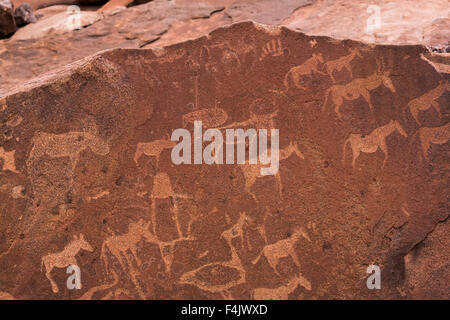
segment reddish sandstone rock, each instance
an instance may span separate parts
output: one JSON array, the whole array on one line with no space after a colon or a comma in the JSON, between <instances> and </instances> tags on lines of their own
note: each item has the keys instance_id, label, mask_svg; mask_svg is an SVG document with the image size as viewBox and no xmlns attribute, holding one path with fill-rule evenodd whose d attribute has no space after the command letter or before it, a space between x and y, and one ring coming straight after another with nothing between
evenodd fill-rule
<instances>
[{"instance_id":1,"label":"reddish sandstone rock","mask_svg":"<svg viewBox=\"0 0 450 320\"><path fill-rule=\"evenodd\" d=\"M448 260L442 251L426 248L448 246L448 240L438 235L448 233L448 187L449 117L448 74L438 72L426 58L428 51L424 46L379 46L322 37L312 37L280 27L266 27L247 22L216 30L208 36L157 50L110 50L76 62L23 85L0 98L0 235L0 297L86 299L113 298L230 298L297 299L320 298L448 298L448 282L438 280L448 275ZM276 175L260 176L260 165L174 165L170 156L174 143L168 140L174 129L185 128L192 133L195 118L204 121L206 127L280 129L280 167ZM366 289L367 265L380 265L382 272L382 290ZM82 290L66 289L67 265L78 264L82 273ZM416 289L424 284L432 286L432 290Z\"/></svg>"},{"instance_id":2,"label":"reddish sandstone rock","mask_svg":"<svg viewBox=\"0 0 450 320\"><path fill-rule=\"evenodd\" d=\"M1 0L0 3L0 38L2 38L11 34L15 32L17 28L16 27L13 15L13 6L10 0Z\"/></svg>"}]
</instances>

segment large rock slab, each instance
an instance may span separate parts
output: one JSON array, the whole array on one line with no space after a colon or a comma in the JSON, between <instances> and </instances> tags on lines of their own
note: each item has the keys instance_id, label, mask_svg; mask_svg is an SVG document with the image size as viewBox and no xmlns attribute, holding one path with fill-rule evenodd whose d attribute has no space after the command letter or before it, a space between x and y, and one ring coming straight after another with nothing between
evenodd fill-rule
<instances>
[{"instance_id":1,"label":"large rock slab","mask_svg":"<svg viewBox=\"0 0 450 320\"><path fill-rule=\"evenodd\" d=\"M18 87L0 98L0 235L0 294L4 298L79 299L143 298L147 299L216 298L310 299L315 298L448 298L448 261L441 250L425 249L436 245L440 234L448 233L448 219L449 89L448 74L438 72L425 56L429 53L424 46L383 46L309 36L281 27L266 27L248 22L217 30L205 37L157 50L111 50L83 59ZM260 176L261 165L174 164L171 159L172 142L168 140L175 129L184 128L193 133L193 120L202 120L205 128L279 129L280 165L276 175ZM73 291L66 288L66 268L73 263L81 269L82 289ZM381 266L381 291L366 288L366 270L369 265ZM415 286L433 284L433 290L419 290Z\"/></svg>"}]
</instances>

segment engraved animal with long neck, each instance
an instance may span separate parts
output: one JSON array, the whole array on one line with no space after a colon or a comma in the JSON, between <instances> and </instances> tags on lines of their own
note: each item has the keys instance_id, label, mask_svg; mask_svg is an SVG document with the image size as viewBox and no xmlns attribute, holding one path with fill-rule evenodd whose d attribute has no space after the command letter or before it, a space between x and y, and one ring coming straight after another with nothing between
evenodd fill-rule
<instances>
[{"instance_id":1,"label":"engraved animal with long neck","mask_svg":"<svg viewBox=\"0 0 450 320\"><path fill-rule=\"evenodd\" d=\"M297 88L301 89L305 89L300 82L301 77L311 74L314 72L320 74L325 75L324 72L318 70L318 64L323 62L323 58L321 53L316 54L314 53L311 58L310 58L300 65L292 68L286 73L284 80L284 84L286 91L289 90L290 85L289 84L289 78L291 78L293 83Z\"/></svg>"},{"instance_id":2,"label":"engraved animal with long neck","mask_svg":"<svg viewBox=\"0 0 450 320\"><path fill-rule=\"evenodd\" d=\"M276 268L278 264L280 259L286 257L291 257L296 265L300 268L300 263L296 254L294 246L301 237L303 237L309 240L309 238L306 234L301 227L296 227L290 237L265 246L260 253L252 262L254 264L260 259L263 254L265 256L270 266L277 275L279 274Z\"/></svg>"},{"instance_id":3,"label":"engraved animal with long neck","mask_svg":"<svg viewBox=\"0 0 450 320\"><path fill-rule=\"evenodd\" d=\"M374 153L380 148L385 155L383 163L383 167L384 167L388 158L388 150L386 142L386 137L393 133L393 132L398 131L402 136L407 137L408 135L397 121L392 120L387 124L375 129L368 135L356 134L350 134L349 138L344 142L343 153L343 157L342 161L345 162L345 152L347 144L350 144L353 153L352 166L355 167L356 160L359 156L361 152L368 153Z\"/></svg>"},{"instance_id":4,"label":"engraved animal with long neck","mask_svg":"<svg viewBox=\"0 0 450 320\"><path fill-rule=\"evenodd\" d=\"M407 106L411 114L418 125L420 125L419 118L419 111L425 111L433 107L439 115L441 117L440 107L436 99L438 99L445 91L449 89L449 85L447 81L441 80L439 84L433 89L422 95L421 96L410 101Z\"/></svg>"},{"instance_id":5,"label":"engraved animal with long neck","mask_svg":"<svg viewBox=\"0 0 450 320\"><path fill-rule=\"evenodd\" d=\"M450 122L442 126L438 127L423 127L418 130L418 133L420 138L422 150L424 155L425 159L429 160L428 152L431 145L433 144L437 144L441 145L447 142L450 138Z\"/></svg>"},{"instance_id":6,"label":"engraved animal with long neck","mask_svg":"<svg viewBox=\"0 0 450 320\"><path fill-rule=\"evenodd\" d=\"M334 110L340 120L342 117L340 108L345 100L355 100L362 96L368 104L372 112L374 108L371 102L371 93L369 92L383 85L393 92L397 92L389 76L391 71L382 71L378 64L378 69L371 75L365 78L357 78L344 85L332 85L325 93L325 100L321 110L324 111L328 100L328 97L331 93L332 100L335 106Z\"/></svg>"},{"instance_id":7,"label":"engraved animal with long neck","mask_svg":"<svg viewBox=\"0 0 450 320\"><path fill-rule=\"evenodd\" d=\"M332 79L335 83L335 79L332 72L336 71L341 71L344 67L350 74L351 78L353 78L353 75L352 70L350 64L356 56L362 58L361 54L357 48L350 48L349 50L349 54L343 56L335 60L329 61L325 64L325 67L328 74Z\"/></svg>"}]
</instances>

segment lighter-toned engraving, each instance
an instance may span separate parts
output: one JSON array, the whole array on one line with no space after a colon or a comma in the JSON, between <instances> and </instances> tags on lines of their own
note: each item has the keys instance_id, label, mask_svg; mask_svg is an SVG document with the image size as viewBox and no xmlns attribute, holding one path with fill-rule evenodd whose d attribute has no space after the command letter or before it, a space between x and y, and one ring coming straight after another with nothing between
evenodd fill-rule
<instances>
[{"instance_id":1,"label":"lighter-toned engraving","mask_svg":"<svg viewBox=\"0 0 450 320\"><path fill-rule=\"evenodd\" d=\"M295 252L295 245L302 237L310 241L309 237L301 227L296 227L290 237L285 239L280 240L274 243L265 245L260 253L252 262L254 265L264 255L270 266L277 275L280 275L277 270L277 266L281 258L287 257L291 257L296 265L300 268L300 263L298 258Z\"/></svg>"},{"instance_id":2,"label":"lighter-toned engraving","mask_svg":"<svg viewBox=\"0 0 450 320\"><path fill-rule=\"evenodd\" d=\"M429 156L428 154L431 144L437 144L441 145L446 143L450 138L450 122L440 127L423 127L418 130L418 133L420 138L422 150L424 155L425 159L429 160Z\"/></svg>"},{"instance_id":3,"label":"lighter-toned engraving","mask_svg":"<svg viewBox=\"0 0 450 320\"><path fill-rule=\"evenodd\" d=\"M285 285L282 285L276 288L255 288L253 291L252 299L259 300L288 300L289 296L299 285L310 291L311 289L311 285L309 281L305 278L301 276L290 279Z\"/></svg>"},{"instance_id":4,"label":"lighter-toned engraving","mask_svg":"<svg viewBox=\"0 0 450 320\"><path fill-rule=\"evenodd\" d=\"M355 57L357 56L361 58L362 58L362 56L360 52L357 48L350 48L349 51L350 51L348 55L343 56L335 60L329 61L325 63L325 67L328 74L335 83L335 79L333 75L333 72L338 71L338 72L342 70L344 68L349 72L351 77L353 78L353 76L352 69L350 64Z\"/></svg>"},{"instance_id":5,"label":"lighter-toned engraving","mask_svg":"<svg viewBox=\"0 0 450 320\"><path fill-rule=\"evenodd\" d=\"M212 108L208 108L194 111L186 114L182 116L182 125L185 129L187 125L192 123L195 121L202 121L203 128L211 128L219 126L226 122L228 119L228 114L223 109L216 107Z\"/></svg>"},{"instance_id":6,"label":"lighter-toned engraving","mask_svg":"<svg viewBox=\"0 0 450 320\"><path fill-rule=\"evenodd\" d=\"M0 149L0 157L3 161L3 166L2 170L4 171L8 170L14 173L20 173L16 170L14 154L15 156L15 150L9 151L10 152L5 151L1 146Z\"/></svg>"},{"instance_id":7,"label":"lighter-toned engraving","mask_svg":"<svg viewBox=\"0 0 450 320\"><path fill-rule=\"evenodd\" d=\"M236 251L236 248L232 245L232 240L240 236L242 244L243 230L247 218L245 213L241 211L238 221L228 229L223 232L221 236L227 243L231 251L231 260L222 262L217 262L209 263L198 268L183 274L178 282L181 284L187 284L195 286L203 290L216 293L220 293L224 299L232 299L229 289L235 286L246 282L246 271L239 256ZM213 285L207 285L196 277L196 274L201 270L208 267L213 267L216 266L220 266L232 268L238 271L239 275L238 279L229 282L225 284Z\"/></svg>"},{"instance_id":8,"label":"lighter-toned engraving","mask_svg":"<svg viewBox=\"0 0 450 320\"><path fill-rule=\"evenodd\" d=\"M323 58L321 53L313 53L311 58L310 58L300 65L292 68L286 73L284 80L284 84L286 91L290 89L289 80L290 77L295 86L300 89L305 89L300 82L301 77L314 73L317 73L325 76L324 72L318 70L319 63L323 63Z\"/></svg>"},{"instance_id":9,"label":"lighter-toned engraving","mask_svg":"<svg viewBox=\"0 0 450 320\"><path fill-rule=\"evenodd\" d=\"M393 133L393 132L398 131L403 137L408 137L407 133L405 132L400 123L392 119L388 124L375 129L368 135L356 134L350 134L349 138L344 142L343 151L343 156L342 161L344 164L345 158L345 152L347 144L349 143L353 153L352 166L355 168L356 160L359 156L361 152L368 153L375 153L379 147L384 154L384 159L382 167L384 167L388 158L388 149L386 143L386 137Z\"/></svg>"},{"instance_id":10,"label":"lighter-toned engraving","mask_svg":"<svg viewBox=\"0 0 450 320\"><path fill-rule=\"evenodd\" d=\"M262 178L267 176L261 175L261 168L264 166L260 163L256 164L249 164L249 160L246 160L245 164L238 166L242 171L244 175L245 183L245 189L255 200L256 198L255 194L250 190L255 183L257 178ZM279 157L279 161L284 160L288 158L294 154L301 159L305 159L303 154L299 149L297 143L290 142L288 146L280 150ZM280 198L282 198L282 183L280 171L278 171L275 175L276 182L278 187Z\"/></svg>"},{"instance_id":11,"label":"lighter-toned engraving","mask_svg":"<svg viewBox=\"0 0 450 320\"><path fill-rule=\"evenodd\" d=\"M375 89L382 85L392 91L390 92L395 92L396 90L389 76L391 71L384 71L377 60L378 69L374 73L366 78L357 78L344 85L332 85L325 93L325 100L321 110L324 111L330 94L331 93L332 98L335 108L334 110L339 119L343 119L340 112L340 108L345 100L355 100L362 96L368 104L372 112L374 108L371 102L371 98L370 91Z\"/></svg>"},{"instance_id":12,"label":"lighter-toned engraving","mask_svg":"<svg viewBox=\"0 0 450 320\"><path fill-rule=\"evenodd\" d=\"M276 38L278 39L273 39L268 42L264 45L262 49L262 53L259 59L260 61L267 57L268 56L279 56L283 55L283 48L282 43L280 38Z\"/></svg>"},{"instance_id":13,"label":"lighter-toned engraving","mask_svg":"<svg viewBox=\"0 0 450 320\"><path fill-rule=\"evenodd\" d=\"M138 161L141 156L143 155L156 157L156 161L157 165L159 162L159 158L161 154L164 149L169 149L176 145L176 142L168 140L155 140L151 142L142 142L137 144L137 148L133 159L134 159L135 162L137 166L138 165Z\"/></svg>"},{"instance_id":14,"label":"lighter-toned engraving","mask_svg":"<svg viewBox=\"0 0 450 320\"><path fill-rule=\"evenodd\" d=\"M60 252L49 254L42 257L41 262L41 272L43 266L45 266L46 272L46 276L50 282L54 293L58 293L59 289L56 283L51 276L51 271L55 268L64 268L70 265L78 265L77 261L76 256L80 250L85 250L91 252L94 250L81 233L79 237L75 236L71 242Z\"/></svg>"},{"instance_id":15,"label":"lighter-toned engraving","mask_svg":"<svg viewBox=\"0 0 450 320\"><path fill-rule=\"evenodd\" d=\"M407 106L411 114L418 125L420 125L419 118L419 111L425 111L433 107L439 115L441 117L440 107L436 99L438 99L445 91L449 89L449 85L447 81L441 80L438 86L417 98L410 101Z\"/></svg>"}]
</instances>

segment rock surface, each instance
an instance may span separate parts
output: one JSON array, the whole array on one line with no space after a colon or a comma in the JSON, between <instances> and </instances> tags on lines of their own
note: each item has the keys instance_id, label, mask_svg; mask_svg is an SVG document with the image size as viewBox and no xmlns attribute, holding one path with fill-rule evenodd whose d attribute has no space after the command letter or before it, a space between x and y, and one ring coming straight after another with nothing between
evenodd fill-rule
<instances>
[{"instance_id":1,"label":"rock surface","mask_svg":"<svg viewBox=\"0 0 450 320\"><path fill-rule=\"evenodd\" d=\"M0 39L13 33L16 31L17 27L16 27L13 15L13 5L10 0L0 0Z\"/></svg>"},{"instance_id":2,"label":"rock surface","mask_svg":"<svg viewBox=\"0 0 450 320\"><path fill-rule=\"evenodd\" d=\"M396 1L395 6L389 1L356 0L347 5L340 1L308 1L276 0L277 5L270 5L271 1L235 0L199 0L194 2L190 0L154 0L149 3L125 9L120 0L107 2L101 10L101 19L79 30L57 34L50 32L40 33L42 25L20 32L16 38L0 41L0 92L6 93L13 86L73 61L83 58L100 50L119 47L124 48L156 48L196 38L206 34L219 27L246 19L252 19L258 22L285 25L292 29L312 34L331 35L338 38L347 38L385 44L423 44L429 46L448 46L448 17L442 17L448 4L446 0L438 0L428 1L422 8L413 1ZM380 7L382 27L368 34L365 29L368 19L372 15L367 10L372 4ZM36 16L42 20L50 17L68 6L53 6L36 11ZM435 64L443 71L450 69L449 64ZM82 7L82 12L95 10L99 7ZM424 37L416 37L419 33ZM16 1L16 7L20 2ZM92 17L92 13L87 14Z\"/></svg>"},{"instance_id":3,"label":"rock surface","mask_svg":"<svg viewBox=\"0 0 450 320\"><path fill-rule=\"evenodd\" d=\"M156 50L113 49L76 62L11 90L0 101L0 266L0 296L8 298L72 299L129 298L163 299L216 298L312 299L317 298L449 298L448 247L449 141L449 77L429 64L426 47L369 45L349 40L340 41L325 37L312 37L281 27L266 27L247 22L216 30L206 37ZM168 140L174 129L185 127L192 133L192 120L202 120L206 127L280 129L280 169L275 176L260 176L260 165L174 165L171 160L172 142ZM366 286L366 266L374 264L382 268L382 290L368 290ZM82 290L66 289L66 267L71 264L79 265L82 276Z\"/></svg>"}]
</instances>

